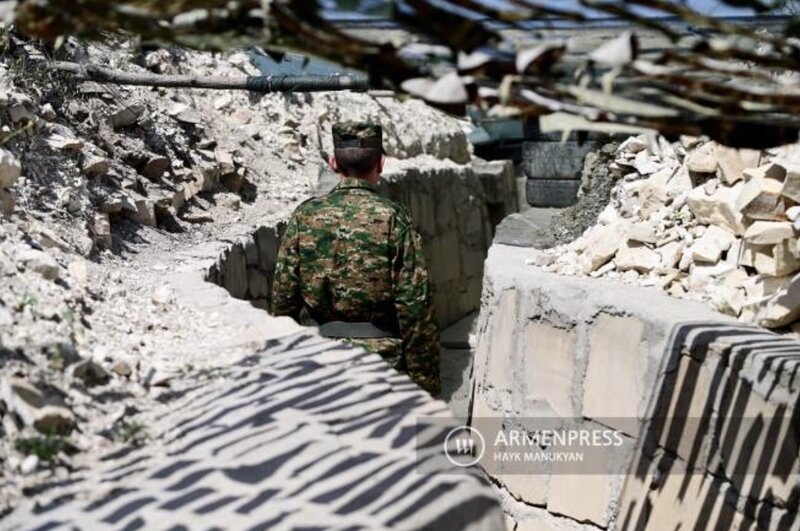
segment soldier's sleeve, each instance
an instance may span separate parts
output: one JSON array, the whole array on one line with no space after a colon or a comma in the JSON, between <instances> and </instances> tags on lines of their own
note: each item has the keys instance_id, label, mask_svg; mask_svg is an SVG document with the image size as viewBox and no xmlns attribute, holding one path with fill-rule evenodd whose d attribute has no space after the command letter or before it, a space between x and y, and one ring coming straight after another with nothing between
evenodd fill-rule
<instances>
[{"instance_id":1,"label":"soldier's sleeve","mask_svg":"<svg viewBox=\"0 0 800 531\"><path fill-rule=\"evenodd\" d=\"M429 280L421 244L420 237L410 224L404 224L398 228L396 241L397 252L394 270L394 298L409 376L419 385L433 395L438 395L440 390L440 355L438 333Z\"/></svg>"},{"instance_id":2,"label":"soldier's sleeve","mask_svg":"<svg viewBox=\"0 0 800 531\"><path fill-rule=\"evenodd\" d=\"M292 216L280 244L276 263L272 289L272 301L271 314L277 316L289 316L299 320L302 303L299 272L300 260L299 256L298 223L296 216Z\"/></svg>"}]
</instances>

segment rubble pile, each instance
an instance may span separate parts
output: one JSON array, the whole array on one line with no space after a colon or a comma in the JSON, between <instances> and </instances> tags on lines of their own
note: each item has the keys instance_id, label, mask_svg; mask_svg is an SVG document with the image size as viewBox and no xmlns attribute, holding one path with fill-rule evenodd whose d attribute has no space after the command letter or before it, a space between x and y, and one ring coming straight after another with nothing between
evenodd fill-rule
<instances>
[{"instance_id":1,"label":"rubble pile","mask_svg":"<svg viewBox=\"0 0 800 531\"><path fill-rule=\"evenodd\" d=\"M630 138L620 145L611 168L619 177L610 203L600 215L597 224L571 243L537 253L530 263L561 274L613 278L638 285L659 287L675 297L707 301L717 310L746 322L774 329L790 327L800 318L800 146L794 145L763 151L729 148L701 138L682 137L680 142L670 143L660 137L644 135Z\"/></svg>"}]
</instances>

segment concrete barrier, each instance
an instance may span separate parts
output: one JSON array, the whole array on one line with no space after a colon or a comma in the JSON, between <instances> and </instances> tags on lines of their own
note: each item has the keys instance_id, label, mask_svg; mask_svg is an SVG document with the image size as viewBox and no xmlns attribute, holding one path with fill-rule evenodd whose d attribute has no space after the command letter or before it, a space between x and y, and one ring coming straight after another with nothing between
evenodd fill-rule
<instances>
[{"instance_id":1,"label":"concrete barrier","mask_svg":"<svg viewBox=\"0 0 800 531\"><path fill-rule=\"evenodd\" d=\"M562 473L551 464L534 473L516 474L513 466L502 469L488 461L481 464L495 480L507 511L518 529L799 529L800 467L798 457L800 341L742 325L700 304L672 299L654 290L594 279L557 276L524 264L529 254L523 249L495 244L487 261L473 378L472 423L477 428L499 417L507 428L527 417L570 419L580 428L600 427L612 430L622 440L603 473Z\"/></svg>"}]
</instances>

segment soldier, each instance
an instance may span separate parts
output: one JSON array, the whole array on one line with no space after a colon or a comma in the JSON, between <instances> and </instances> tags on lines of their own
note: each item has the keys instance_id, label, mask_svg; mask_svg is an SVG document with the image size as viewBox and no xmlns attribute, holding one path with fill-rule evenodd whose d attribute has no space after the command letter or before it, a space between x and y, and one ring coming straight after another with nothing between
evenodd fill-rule
<instances>
[{"instance_id":1,"label":"soldier","mask_svg":"<svg viewBox=\"0 0 800 531\"><path fill-rule=\"evenodd\" d=\"M340 183L327 195L307 200L295 210L280 246L272 292L272 315L289 315L302 323L306 316L319 326L322 336L344 340L381 355L397 370L408 373L415 382L432 394L437 395L440 388L438 332L435 321L429 282L419 236L413 228L410 215L406 208L380 195L377 188L384 162L381 127L377 124L349 122L333 125L334 156L330 160L331 167L340 175Z\"/></svg>"}]
</instances>

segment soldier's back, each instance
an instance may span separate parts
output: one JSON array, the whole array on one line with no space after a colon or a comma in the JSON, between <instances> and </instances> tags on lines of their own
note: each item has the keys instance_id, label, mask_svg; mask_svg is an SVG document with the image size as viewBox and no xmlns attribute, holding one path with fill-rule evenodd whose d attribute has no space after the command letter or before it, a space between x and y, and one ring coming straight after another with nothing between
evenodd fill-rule
<instances>
[{"instance_id":1,"label":"soldier's back","mask_svg":"<svg viewBox=\"0 0 800 531\"><path fill-rule=\"evenodd\" d=\"M407 229L410 222L409 215L404 207L378 194L371 185L356 179L343 179L339 186L325 196L307 201L299 207L294 214L297 230L297 242L300 261L300 281L301 295L310 314L318 322L338 321L355 322L362 321L371 322L389 329L397 328L393 297L393 266L397 253L396 236Z\"/></svg>"}]
</instances>

